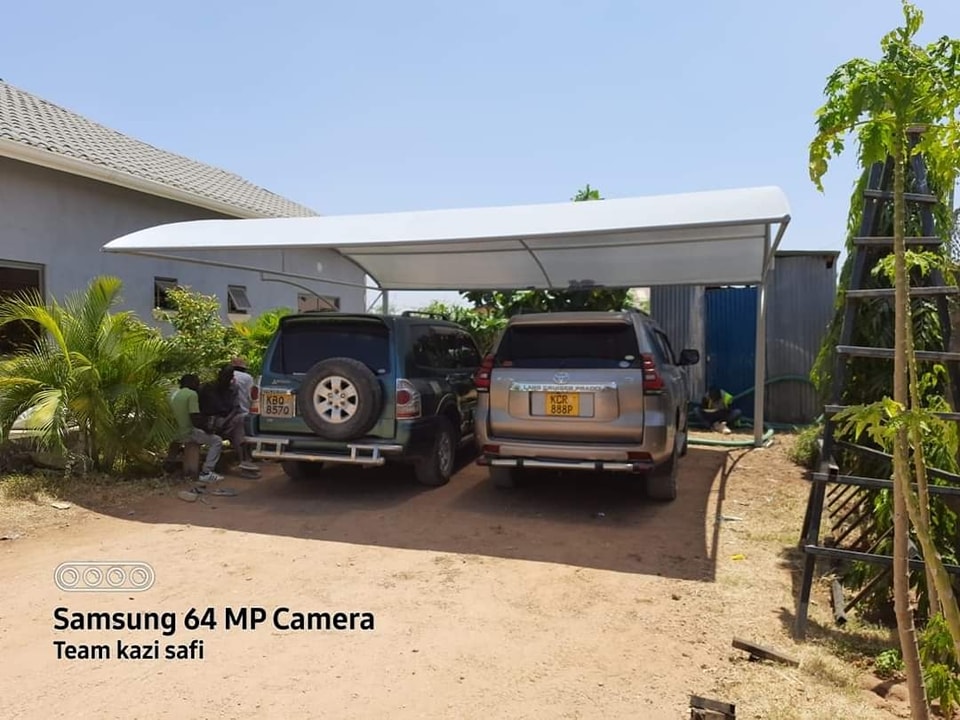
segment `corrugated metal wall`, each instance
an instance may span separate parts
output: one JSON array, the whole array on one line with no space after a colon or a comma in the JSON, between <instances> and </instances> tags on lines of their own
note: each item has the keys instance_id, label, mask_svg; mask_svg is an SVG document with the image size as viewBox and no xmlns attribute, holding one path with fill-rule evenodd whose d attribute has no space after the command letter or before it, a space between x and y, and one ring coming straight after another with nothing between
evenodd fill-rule
<instances>
[{"instance_id":1,"label":"corrugated metal wall","mask_svg":"<svg viewBox=\"0 0 960 720\"><path fill-rule=\"evenodd\" d=\"M651 314L663 328L669 338L675 353L679 353L681 349L690 348L699 350L701 354L701 362L694 366L686 368L688 386L691 398L701 398L706 388L706 365L704 355L705 319L704 288L697 286L661 286L650 288L650 302Z\"/></svg>"},{"instance_id":2,"label":"corrugated metal wall","mask_svg":"<svg viewBox=\"0 0 960 720\"><path fill-rule=\"evenodd\" d=\"M837 253L791 253L777 254L767 291L766 376L768 380L788 376L808 377L833 314L837 277ZM664 328L676 349L689 347L701 350L701 364L688 369L691 396L696 402L706 389L708 344L705 323L705 291L703 287L681 286L651 287L650 312ZM766 420L776 423L803 424L813 421L822 411L812 387L804 381L777 381L768 385L765 406ZM730 313L713 308L722 325L735 322L742 326L745 320L740 313L734 312L737 298L730 294ZM745 398L745 413L752 416L752 398ZM724 333L724 327L714 327L711 334ZM747 320L753 334L755 318ZM727 305L717 297L716 303Z\"/></svg>"},{"instance_id":3,"label":"corrugated metal wall","mask_svg":"<svg viewBox=\"0 0 960 720\"><path fill-rule=\"evenodd\" d=\"M834 313L837 278L837 257L835 253L812 254L776 256L771 280L768 284L766 370L768 380L785 376L798 376L808 379ZM823 412L813 387L803 381L787 381L768 384L764 413L771 422L799 424L811 422Z\"/></svg>"}]
</instances>

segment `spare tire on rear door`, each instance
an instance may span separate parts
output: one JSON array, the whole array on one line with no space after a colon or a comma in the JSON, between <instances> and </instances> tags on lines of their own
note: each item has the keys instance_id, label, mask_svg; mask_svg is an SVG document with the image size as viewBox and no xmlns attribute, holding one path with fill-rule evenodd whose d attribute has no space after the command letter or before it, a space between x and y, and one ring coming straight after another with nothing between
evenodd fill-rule
<instances>
[{"instance_id":1,"label":"spare tire on rear door","mask_svg":"<svg viewBox=\"0 0 960 720\"><path fill-rule=\"evenodd\" d=\"M320 437L330 440L349 440L363 436L370 430L379 418L383 403L383 392L380 382L374 373L364 364L351 358L338 357L321 361L309 369L298 391L298 408L306 424Z\"/></svg>"}]
</instances>

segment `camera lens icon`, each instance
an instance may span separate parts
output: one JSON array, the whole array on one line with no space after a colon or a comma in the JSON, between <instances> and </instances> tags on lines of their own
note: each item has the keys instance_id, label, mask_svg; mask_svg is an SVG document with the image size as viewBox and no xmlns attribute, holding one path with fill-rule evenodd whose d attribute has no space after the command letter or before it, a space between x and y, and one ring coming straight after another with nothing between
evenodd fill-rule
<instances>
[{"instance_id":1,"label":"camera lens icon","mask_svg":"<svg viewBox=\"0 0 960 720\"><path fill-rule=\"evenodd\" d=\"M65 592L142 592L148 590L155 582L155 572L148 563L136 561L110 561L106 562L88 561L68 561L58 566L54 574L54 580L57 587Z\"/></svg>"}]
</instances>

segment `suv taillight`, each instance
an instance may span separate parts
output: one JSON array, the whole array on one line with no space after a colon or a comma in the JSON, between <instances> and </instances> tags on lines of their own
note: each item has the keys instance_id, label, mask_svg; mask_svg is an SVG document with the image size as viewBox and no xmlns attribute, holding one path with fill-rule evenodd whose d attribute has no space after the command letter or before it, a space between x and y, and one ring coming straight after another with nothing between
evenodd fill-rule
<instances>
[{"instance_id":1,"label":"suv taillight","mask_svg":"<svg viewBox=\"0 0 960 720\"><path fill-rule=\"evenodd\" d=\"M656 366L655 360L652 355L642 355L643 388L645 392L657 392L664 390L664 382Z\"/></svg>"},{"instance_id":2,"label":"suv taillight","mask_svg":"<svg viewBox=\"0 0 960 720\"><path fill-rule=\"evenodd\" d=\"M494 354L487 354L483 359L481 364L474 376L474 383L477 390L483 392L489 391L492 370L494 365Z\"/></svg>"},{"instance_id":3,"label":"suv taillight","mask_svg":"<svg viewBox=\"0 0 960 720\"><path fill-rule=\"evenodd\" d=\"M396 393L395 397L396 411L395 415L396 419L409 419L421 417L421 397L413 383L406 379L398 378L396 382Z\"/></svg>"},{"instance_id":4,"label":"suv taillight","mask_svg":"<svg viewBox=\"0 0 960 720\"><path fill-rule=\"evenodd\" d=\"M256 379L254 384L251 389L250 400L250 414L259 414L259 399L260 385L262 376L258 376Z\"/></svg>"}]
</instances>

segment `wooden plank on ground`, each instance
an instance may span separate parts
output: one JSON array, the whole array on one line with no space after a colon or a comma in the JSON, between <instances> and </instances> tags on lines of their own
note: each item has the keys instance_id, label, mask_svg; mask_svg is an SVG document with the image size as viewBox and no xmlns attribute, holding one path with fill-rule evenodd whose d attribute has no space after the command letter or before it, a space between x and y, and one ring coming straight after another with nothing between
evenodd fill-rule
<instances>
[{"instance_id":1,"label":"wooden plank on ground","mask_svg":"<svg viewBox=\"0 0 960 720\"><path fill-rule=\"evenodd\" d=\"M752 657L769 660L791 666L796 667L800 665L799 661L775 650L735 637L733 640L733 647L748 652Z\"/></svg>"},{"instance_id":2,"label":"wooden plank on ground","mask_svg":"<svg viewBox=\"0 0 960 720\"><path fill-rule=\"evenodd\" d=\"M709 699L694 695L690 695L690 707L692 711L692 717L697 719L698 715L697 711L707 711L721 715L726 720L735 720L735 705L728 703ZM703 717L702 712L698 716Z\"/></svg>"}]
</instances>

